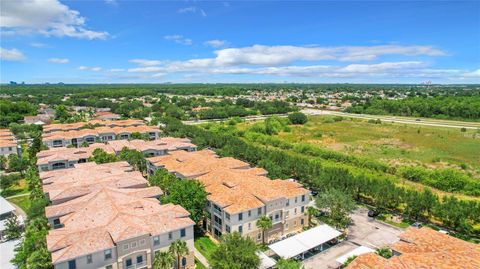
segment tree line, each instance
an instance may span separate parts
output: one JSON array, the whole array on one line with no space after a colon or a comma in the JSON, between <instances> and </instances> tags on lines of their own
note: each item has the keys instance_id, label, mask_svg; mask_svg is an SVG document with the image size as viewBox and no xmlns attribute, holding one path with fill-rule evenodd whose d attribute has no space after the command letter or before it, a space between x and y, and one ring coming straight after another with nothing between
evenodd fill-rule
<instances>
[{"instance_id":1,"label":"tree line","mask_svg":"<svg viewBox=\"0 0 480 269\"><path fill-rule=\"evenodd\" d=\"M410 97L403 99L394 100L386 99L374 99L363 104L359 104L346 109L347 112L356 113L405 116L450 119L480 120L480 97L477 93L477 95L465 97L466 96L443 96L434 98L416 97Z\"/></svg>"}]
</instances>

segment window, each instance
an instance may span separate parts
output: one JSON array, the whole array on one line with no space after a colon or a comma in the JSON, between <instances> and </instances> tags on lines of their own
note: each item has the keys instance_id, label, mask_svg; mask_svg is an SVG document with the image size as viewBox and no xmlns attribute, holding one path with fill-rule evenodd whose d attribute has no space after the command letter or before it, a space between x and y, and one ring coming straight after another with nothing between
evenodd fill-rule
<instances>
[{"instance_id":1,"label":"window","mask_svg":"<svg viewBox=\"0 0 480 269\"><path fill-rule=\"evenodd\" d=\"M69 261L68 262L68 268L71 269L76 269L76 262L75 260L71 260Z\"/></svg>"},{"instance_id":2,"label":"window","mask_svg":"<svg viewBox=\"0 0 480 269\"><path fill-rule=\"evenodd\" d=\"M88 255L86 256L87 262L87 264L91 264L92 262L92 255Z\"/></svg>"},{"instance_id":3,"label":"window","mask_svg":"<svg viewBox=\"0 0 480 269\"><path fill-rule=\"evenodd\" d=\"M141 239L143 240L140 240L139 245L140 243L140 247L141 246L145 245L146 242L145 239Z\"/></svg>"},{"instance_id":4,"label":"window","mask_svg":"<svg viewBox=\"0 0 480 269\"><path fill-rule=\"evenodd\" d=\"M133 242L130 244L131 248L136 248L137 246L137 242Z\"/></svg>"},{"instance_id":5,"label":"window","mask_svg":"<svg viewBox=\"0 0 480 269\"><path fill-rule=\"evenodd\" d=\"M112 257L112 253L111 249L108 249L104 251L104 256L105 260L111 259Z\"/></svg>"},{"instance_id":6,"label":"window","mask_svg":"<svg viewBox=\"0 0 480 269\"><path fill-rule=\"evenodd\" d=\"M129 244L124 244L123 246L123 250L128 250L129 248Z\"/></svg>"},{"instance_id":7,"label":"window","mask_svg":"<svg viewBox=\"0 0 480 269\"><path fill-rule=\"evenodd\" d=\"M289 230L288 229L288 223L285 224L285 229Z\"/></svg>"},{"instance_id":8,"label":"window","mask_svg":"<svg viewBox=\"0 0 480 269\"><path fill-rule=\"evenodd\" d=\"M186 230L185 229L181 229L180 231L180 235L181 237L185 237L186 235Z\"/></svg>"},{"instance_id":9,"label":"window","mask_svg":"<svg viewBox=\"0 0 480 269\"><path fill-rule=\"evenodd\" d=\"M305 202L305 195L302 195L301 201L304 202Z\"/></svg>"},{"instance_id":10,"label":"window","mask_svg":"<svg viewBox=\"0 0 480 269\"><path fill-rule=\"evenodd\" d=\"M241 224L238 228L238 231L241 235L243 231L243 227Z\"/></svg>"},{"instance_id":11,"label":"window","mask_svg":"<svg viewBox=\"0 0 480 269\"><path fill-rule=\"evenodd\" d=\"M239 213L238 218L239 221L243 220L243 213Z\"/></svg>"},{"instance_id":12,"label":"window","mask_svg":"<svg viewBox=\"0 0 480 269\"><path fill-rule=\"evenodd\" d=\"M297 208L294 209L294 213L296 216L297 212Z\"/></svg>"},{"instance_id":13,"label":"window","mask_svg":"<svg viewBox=\"0 0 480 269\"><path fill-rule=\"evenodd\" d=\"M295 203L297 203L297 199L298 200L296 196L295 198Z\"/></svg>"},{"instance_id":14,"label":"window","mask_svg":"<svg viewBox=\"0 0 480 269\"><path fill-rule=\"evenodd\" d=\"M228 220L230 220L230 214L229 213L225 213L225 218Z\"/></svg>"},{"instance_id":15,"label":"window","mask_svg":"<svg viewBox=\"0 0 480 269\"><path fill-rule=\"evenodd\" d=\"M305 207L303 205L301 208L301 213L304 213L305 209Z\"/></svg>"},{"instance_id":16,"label":"window","mask_svg":"<svg viewBox=\"0 0 480 269\"><path fill-rule=\"evenodd\" d=\"M286 207L288 207L290 203L289 204L289 199L287 199L286 202Z\"/></svg>"},{"instance_id":17,"label":"window","mask_svg":"<svg viewBox=\"0 0 480 269\"><path fill-rule=\"evenodd\" d=\"M301 219L300 223L302 224L300 225L304 225L304 219Z\"/></svg>"},{"instance_id":18,"label":"window","mask_svg":"<svg viewBox=\"0 0 480 269\"><path fill-rule=\"evenodd\" d=\"M55 219L53 220L54 228L61 227L61 224L59 219Z\"/></svg>"},{"instance_id":19,"label":"window","mask_svg":"<svg viewBox=\"0 0 480 269\"><path fill-rule=\"evenodd\" d=\"M160 237L158 236L154 236L153 238L153 242L154 246L156 246L160 244Z\"/></svg>"},{"instance_id":20,"label":"window","mask_svg":"<svg viewBox=\"0 0 480 269\"><path fill-rule=\"evenodd\" d=\"M104 268L106 269L112 269L112 265L109 265Z\"/></svg>"},{"instance_id":21,"label":"window","mask_svg":"<svg viewBox=\"0 0 480 269\"><path fill-rule=\"evenodd\" d=\"M169 240L172 240L173 237L172 232L169 232L168 237Z\"/></svg>"},{"instance_id":22,"label":"window","mask_svg":"<svg viewBox=\"0 0 480 269\"><path fill-rule=\"evenodd\" d=\"M257 236L257 240L260 240L261 238L261 233L258 233Z\"/></svg>"},{"instance_id":23,"label":"window","mask_svg":"<svg viewBox=\"0 0 480 269\"><path fill-rule=\"evenodd\" d=\"M248 213L248 217L251 217L251 210L249 210Z\"/></svg>"},{"instance_id":24,"label":"window","mask_svg":"<svg viewBox=\"0 0 480 269\"><path fill-rule=\"evenodd\" d=\"M140 255L136 257L136 263L138 264L143 262L143 257L144 256Z\"/></svg>"},{"instance_id":25,"label":"window","mask_svg":"<svg viewBox=\"0 0 480 269\"><path fill-rule=\"evenodd\" d=\"M130 258L126 260L126 267L132 266L132 259Z\"/></svg>"},{"instance_id":26,"label":"window","mask_svg":"<svg viewBox=\"0 0 480 269\"><path fill-rule=\"evenodd\" d=\"M182 257L182 262L181 263L183 267L185 267L187 263L187 259L184 257Z\"/></svg>"},{"instance_id":27,"label":"window","mask_svg":"<svg viewBox=\"0 0 480 269\"><path fill-rule=\"evenodd\" d=\"M258 208L258 210L257 215L261 215L262 213L262 208Z\"/></svg>"},{"instance_id":28,"label":"window","mask_svg":"<svg viewBox=\"0 0 480 269\"><path fill-rule=\"evenodd\" d=\"M230 231L230 227L231 226L227 225L225 227L227 233L230 233L231 229Z\"/></svg>"},{"instance_id":29,"label":"window","mask_svg":"<svg viewBox=\"0 0 480 269\"><path fill-rule=\"evenodd\" d=\"M248 230L251 230L251 223L248 223Z\"/></svg>"}]
</instances>

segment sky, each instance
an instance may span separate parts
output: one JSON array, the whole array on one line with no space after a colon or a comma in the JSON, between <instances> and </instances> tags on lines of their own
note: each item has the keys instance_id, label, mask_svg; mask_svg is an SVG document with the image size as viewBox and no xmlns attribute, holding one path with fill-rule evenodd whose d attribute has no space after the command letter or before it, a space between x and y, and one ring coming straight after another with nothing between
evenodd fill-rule
<instances>
[{"instance_id":1,"label":"sky","mask_svg":"<svg viewBox=\"0 0 480 269\"><path fill-rule=\"evenodd\" d=\"M0 82L5 83L12 81L31 83L166 83L264 83L268 82L327 83L422 83L428 81L435 83L480 83L480 1L308 1L123 1L119 0L75 1L41 0L0 0Z\"/></svg>"}]
</instances>

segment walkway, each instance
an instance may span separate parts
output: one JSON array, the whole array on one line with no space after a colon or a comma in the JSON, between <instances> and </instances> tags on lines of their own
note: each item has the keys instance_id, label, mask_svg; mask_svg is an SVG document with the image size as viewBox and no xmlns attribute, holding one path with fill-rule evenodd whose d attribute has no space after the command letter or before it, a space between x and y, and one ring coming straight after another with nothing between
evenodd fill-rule
<instances>
[{"instance_id":1,"label":"walkway","mask_svg":"<svg viewBox=\"0 0 480 269\"><path fill-rule=\"evenodd\" d=\"M210 266L207 259L194 247L194 252L195 256L202 264L208 268L210 268Z\"/></svg>"}]
</instances>

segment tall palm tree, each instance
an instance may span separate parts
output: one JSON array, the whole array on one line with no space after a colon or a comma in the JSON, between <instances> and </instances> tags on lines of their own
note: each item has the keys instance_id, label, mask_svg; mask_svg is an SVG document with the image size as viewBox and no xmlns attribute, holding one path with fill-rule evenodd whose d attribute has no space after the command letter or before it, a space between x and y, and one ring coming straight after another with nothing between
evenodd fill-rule
<instances>
[{"instance_id":1,"label":"tall palm tree","mask_svg":"<svg viewBox=\"0 0 480 269\"><path fill-rule=\"evenodd\" d=\"M175 260L174 256L171 254L173 253L160 251L155 254L153 265L153 269L171 269L173 264Z\"/></svg>"},{"instance_id":2,"label":"tall palm tree","mask_svg":"<svg viewBox=\"0 0 480 269\"><path fill-rule=\"evenodd\" d=\"M272 221L269 217L265 216L262 216L261 218L257 220L256 225L258 228L262 230L262 241L264 245L265 243L265 232L271 228L272 226Z\"/></svg>"},{"instance_id":3,"label":"tall palm tree","mask_svg":"<svg viewBox=\"0 0 480 269\"><path fill-rule=\"evenodd\" d=\"M172 255L176 256L177 268L177 269L181 268L180 262L180 258L183 256L187 255L189 252L188 246L187 246L186 242L178 239L172 243L169 248L169 250L172 254Z\"/></svg>"}]
</instances>

